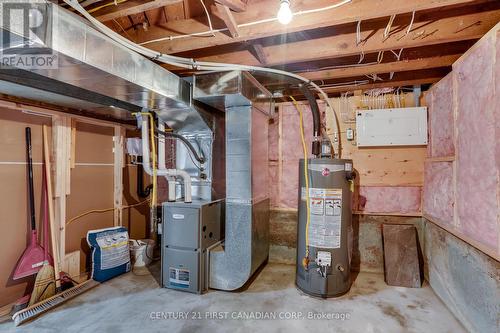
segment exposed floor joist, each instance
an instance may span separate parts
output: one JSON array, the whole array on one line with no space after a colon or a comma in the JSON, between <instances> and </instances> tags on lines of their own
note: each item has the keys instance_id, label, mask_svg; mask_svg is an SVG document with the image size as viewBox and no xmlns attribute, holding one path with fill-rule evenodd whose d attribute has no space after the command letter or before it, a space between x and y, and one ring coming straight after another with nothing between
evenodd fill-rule
<instances>
[{"instance_id":1,"label":"exposed floor joist","mask_svg":"<svg viewBox=\"0 0 500 333\"><path fill-rule=\"evenodd\" d=\"M129 0L124 3L107 7L94 13L95 17L102 22L110 21L111 20L130 15L138 14L146 11L177 3L181 3L183 0L152 0L148 1L138 0Z\"/></svg>"},{"instance_id":2,"label":"exposed floor joist","mask_svg":"<svg viewBox=\"0 0 500 333\"><path fill-rule=\"evenodd\" d=\"M152 27L146 31L138 30L133 38L140 42L144 42L162 38L166 40L156 43L148 44L148 46L163 53L176 53L233 43L237 41L244 41L306 30L326 27L389 16L393 14L399 14L410 13L415 10L419 11L439 8L439 7L477 2L472 0L414 0L410 1L390 0L357 0L337 8L319 12L296 16L289 25L284 26L274 20L260 24L247 25L251 22L260 21L264 19L274 19L279 6L279 1L273 0L263 0L253 2L248 6L246 11L241 13L234 13L235 20L240 26L240 34L238 38L233 38L225 32L215 32L214 37L206 38L194 37L169 39L170 36L187 35L210 30L204 21L196 18L166 23L158 27ZM294 12L322 8L333 5L331 0L318 0L305 3L300 2L293 5Z\"/></svg>"},{"instance_id":3,"label":"exposed floor joist","mask_svg":"<svg viewBox=\"0 0 500 333\"><path fill-rule=\"evenodd\" d=\"M480 8L491 9L479 12L475 12L457 17L453 11L449 13L438 12L432 13L423 13L416 16L414 26L408 35L404 36L405 32L403 27L407 25L408 17L402 16L394 22L395 31L388 39L384 40L383 32L388 20L380 20L373 22L370 31L363 31L363 36L366 40L360 45L356 45L356 33L351 26L340 27L334 30L334 35L316 38L305 38L296 42L290 41L286 43L275 43L271 45L263 45L264 53L270 66L274 66L289 63L332 58L374 52L396 50L403 48L427 46L464 40L477 39L481 37L500 20L500 1ZM191 56L201 61L211 61L252 65L258 65L259 61L244 47L237 51L218 54L209 54L209 50L205 50L199 54L190 53ZM216 52L225 52L221 48L217 48Z\"/></svg>"},{"instance_id":4,"label":"exposed floor joist","mask_svg":"<svg viewBox=\"0 0 500 333\"><path fill-rule=\"evenodd\" d=\"M302 76L311 80L324 80L340 78L346 78L354 76L359 76L373 74L379 74L393 72L409 71L423 69L428 69L451 66L462 54L452 55L442 56L411 60L404 60L363 66L339 68L312 72L308 72L298 73Z\"/></svg>"},{"instance_id":5,"label":"exposed floor joist","mask_svg":"<svg viewBox=\"0 0 500 333\"><path fill-rule=\"evenodd\" d=\"M247 5L246 1L240 0L216 0L216 4L217 3L221 4L227 7L231 10L237 12L242 12L246 10L247 6Z\"/></svg>"}]
</instances>

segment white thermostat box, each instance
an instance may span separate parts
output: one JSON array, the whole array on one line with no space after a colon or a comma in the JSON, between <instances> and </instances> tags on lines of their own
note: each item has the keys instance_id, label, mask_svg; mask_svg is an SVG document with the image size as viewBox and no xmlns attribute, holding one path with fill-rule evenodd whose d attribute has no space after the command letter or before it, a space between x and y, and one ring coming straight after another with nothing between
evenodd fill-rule
<instances>
[{"instance_id":1,"label":"white thermostat box","mask_svg":"<svg viewBox=\"0 0 500 333\"><path fill-rule=\"evenodd\" d=\"M361 147L378 146L402 146L423 145L427 144L427 107L411 107L409 108L381 109L356 111L356 118L357 146Z\"/></svg>"}]
</instances>

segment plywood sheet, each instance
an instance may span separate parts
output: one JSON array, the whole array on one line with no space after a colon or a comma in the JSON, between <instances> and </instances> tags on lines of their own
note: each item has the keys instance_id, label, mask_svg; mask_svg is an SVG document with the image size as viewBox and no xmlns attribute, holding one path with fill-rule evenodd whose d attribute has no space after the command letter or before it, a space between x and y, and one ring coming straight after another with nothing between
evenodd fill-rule
<instances>
[{"instance_id":1,"label":"plywood sheet","mask_svg":"<svg viewBox=\"0 0 500 333\"><path fill-rule=\"evenodd\" d=\"M76 125L76 163L103 163L112 164L114 160L113 151L113 143L112 138L114 134L114 131L112 127L108 127L98 126L81 122L77 122Z\"/></svg>"},{"instance_id":2,"label":"plywood sheet","mask_svg":"<svg viewBox=\"0 0 500 333\"><path fill-rule=\"evenodd\" d=\"M72 170L71 181L72 189L71 194L67 198L67 220L89 210L113 208L113 166L77 166ZM82 271L85 271L85 265L89 252L86 243L86 235L88 230L99 229L113 226L113 210L108 212L91 214L81 218L66 226L66 254L81 249L82 257L80 261Z\"/></svg>"},{"instance_id":3,"label":"plywood sheet","mask_svg":"<svg viewBox=\"0 0 500 333\"><path fill-rule=\"evenodd\" d=\"M0 219L0 250L2 254L0 262L0 307L15 301L26 293L28 285L33 282L34 278L30 277L15 281L11 277L18 260L27 246L28 238L29 223L27 211L28 207L27 192L27 176L25 144L25 126L31 127L32 133L35 206L37 227L40 231L41 218L42 168L42 124L50 125L50 118L31 115L17 111L0 108L0 140L1 146L0 155L0 211L2 215Z\"/></svg>"},{"instance_id":4,"label":"plywood sheet","mask_svg":"<svg viewBox=\"0 0 500 333\"><path fill-rule=\"evenodd\" d=\"M411 213L420 212L421 208L421 187L365 187L361 186L359 190L359 203L358 210L367 213Z\"/></svg>"},{"instance_id":5,"label":"plywood sheet","mask_svg":"<svg viewBox=\"0 0 500 333\"><path fill-rule=\"evenodd\" d=\"M146 238L149 224L149 220L150 214L149 205L146 203L139 206L123 209L123 217L122 215L123 226L127 228L131 239L141 239ZM137 166L132 165L128 165L124 169L123 177L124 181L123 186L123 205L130 205L138 203L144 200L144 198L140 198L137 194L137 182L136 184L137 176ZM144 177L144 186L149 185L148 177Z\"/></svg>"},{"instance_id":6,"label":"plywood sheet","mask_svg":"<svg viewBox=\"0 0 500 333\"><path fill-rule=\"evenodd\" d=\"M454 130L453 103L453 73L450 73L432 88L432 103L429 112L429 130L431 134L431 140L430 144L431 148L431 157L453 156L455 151L453 134Z\"/></svg>"},{"instance_id":7,"label":"plywood sheet","mask_svg":"<svg viewBox=\"0 0 500 333\"><path fill-rule=\"evenodd\" d=\"M453 224L454 189L453 182L453 162L427 162L425 165L425 179L423 191L423 213L435 220L445 224Z\"/></svg>"},{"instance_id":8,"label":"plywood sheet","mask_svg":"<svg viewBox=\"0 0 500 333\"><path fill-rule=\"evenodd\" d=\"M498 200L498 184L497 149L498 139L495 120L498 107L495 103L494 86L494 48L493 39L491 38L482 39L461 62L454 67L457 84L457 138L457 192L458 228L466 235L494 249L498 249L498 240L500 232L498 222L499 205Z\"/></svg>"}]
</instances>

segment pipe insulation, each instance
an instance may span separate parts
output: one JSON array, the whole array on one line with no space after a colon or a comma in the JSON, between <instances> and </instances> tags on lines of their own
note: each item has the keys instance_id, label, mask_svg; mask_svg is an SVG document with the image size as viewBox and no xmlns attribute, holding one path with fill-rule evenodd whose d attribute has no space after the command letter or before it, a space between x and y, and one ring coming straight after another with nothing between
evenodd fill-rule
<instances>
[{"instance_id":1,"label":"pipe insulation","mask_svg":"<svg viewBox=\"0 0 500 333\"><path fill-rule=\"evenodd\" d=\"M192 202L191 191L191 178L189 174L184 170L172 169L168 169L157 169L157 176L167 177L166 178L168 182L169 177L177 178L176 177L182 178L184 187L184 202L188 203ZM148 134L149 130L148 122L146 118L139 119L141 126L142 149L143 155L143 168L146 173L153 176L153 172L150 161L150 151ZM165 149L163 149L163 156L158 155L160 161L165 161Z\"/></svg>"}]
</instances>

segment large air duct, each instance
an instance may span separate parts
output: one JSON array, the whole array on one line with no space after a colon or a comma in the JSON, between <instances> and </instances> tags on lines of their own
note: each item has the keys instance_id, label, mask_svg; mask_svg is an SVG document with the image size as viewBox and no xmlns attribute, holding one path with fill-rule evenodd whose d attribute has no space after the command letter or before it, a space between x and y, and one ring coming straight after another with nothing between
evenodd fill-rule
<instances>
[{"instance_id":1,"label":"large air duct","mask_svg":"<svg viewBox=\"0 0 500 333\"><path fill-rule=\"evenodd\" d=\"M45 29L46 47L55 57L57 66L45 68L36 67L32 68L4 68L0 70L0 92L26 98L30 98L56 104L60 100L62 104L69 104L68 97L72 98L72 107L84 109L89 113L102 116L111 116L116 119L133 120L129 111L139 111L143 108L155 111L167 110L171 113L179 112L188 114L191 109L191 85L187 82L146 58L128 49L96 30L83 19L54 3L23 3L44 12L45 17L51 17L51 21L44 22L40 30ZM10 22L2 21L0 28L2 37L0 41L3 57L11 50L30 44L36 45L38 36L27 35L21 20L11 17ZM6 3L0 3L0 8L4 14L9 10ZM47 97L40 91L49 91Z\"/></svg>"},{"instance_id":2,"label":"large air duct","mask_svg":"<svg viewBox=\"0 0 500 333\"><path fill-rule=\"evenodd\" d=\"M269 251L269 210L268 149L268 122L272 111L271 94L249 74L244 72L225 72L196 76L194 82L194 99L202 102L225 113L225 160L214 158L214 168L225 168L225 237L223 243L209 252L209 286L214 289L233 290L240 288L246 283L261 264L267 259Z\"/></svg>"}]
</instances>

